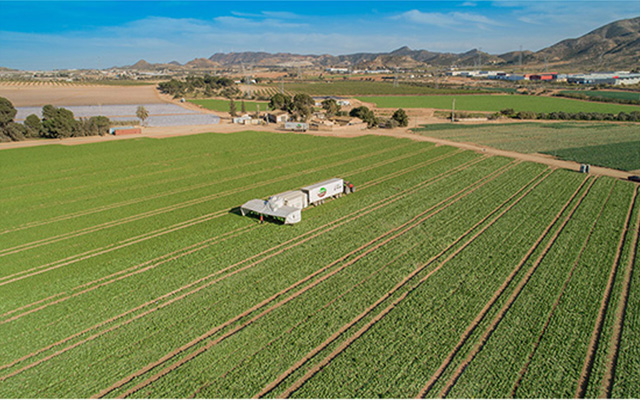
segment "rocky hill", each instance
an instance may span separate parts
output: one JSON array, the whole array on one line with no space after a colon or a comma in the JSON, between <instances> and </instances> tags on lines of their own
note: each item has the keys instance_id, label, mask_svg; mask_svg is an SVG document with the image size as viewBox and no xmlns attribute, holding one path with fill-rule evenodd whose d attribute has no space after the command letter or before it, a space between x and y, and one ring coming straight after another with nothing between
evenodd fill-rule
<instances>
[{"instance_id":1,"label":"rocky hill","mask_svg":"<svg viewBox=\"0 0 640 400\"><path fill-rule=\"evenodd\" d=\"M443 53L424 50L413 50L406 46L387 53L359 53L335 56L326 54L318 55L304 55L288 53L248 52L216 53L207 59L197 58L183 65L174 61L167 64L151 64L143 60L127 68L141 70L168 69L212 69L218 67L261 66L290 67L346 67L354 69L402 69L434 66L439 67L449 67L454 65L460 68L473 68L483 66L507 67L521 62L526 65L570 66L575 68L608 70L637 68L640 64L640 17L613 22L574 39L567 39L537 52L525 51L514 51L498 55L494 55L474 49L464 53Z\"/></svg>"}]
</instances>

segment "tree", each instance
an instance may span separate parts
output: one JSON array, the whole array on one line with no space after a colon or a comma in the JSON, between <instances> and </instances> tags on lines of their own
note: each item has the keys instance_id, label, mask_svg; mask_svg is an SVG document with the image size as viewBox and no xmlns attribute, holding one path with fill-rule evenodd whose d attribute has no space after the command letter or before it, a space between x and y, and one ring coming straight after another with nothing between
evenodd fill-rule
<instances>
[{"instance_id":1,"label":"tree","mask_svg":"<svg viewBox=\"0 0 640 400\"><path fill-rule=\"evenodd\" d=\"M322 107L325 111L325 114L330 118L336 115L340 112L341 108L341 106L337 104L336 100L334 99L326 99L322 101Z\"/></svg>"},{"instance_id":2,"label":"tree","mask_svg":"<svg viewBox=\"0 0 640 400\"><path fill-rule=\"evenodd\" d=\"M244 100L242 100L241 103L241 113L244 115L246 112L246 106Z\"/></svg>"},{"instance_id":3,"label":"tree","mask_svg":"<svg viewBox=\"0 0 640 400\"><path fill-rule=\"evenodd\" d=\"M26 134L24 134L28 137L37 137L41 135L42 127L42 123L39 117L35 114L31 114L26 117L24 124L26 129Z\"/></svg>"},{"instance_id":4,"label":"tree","mask_svg":"<svg viewBox=\"0 0 640 400\"><path fill-rule=\"evenodd\" d=\"M229 109L229 113L231 117L236 117L237 115L237 111L235 103L232 98L231 100L230 98Z\"/></svg>"},{"instance_id":5,"label":"tree","mask_svg":"<svg viewBox=\"0 0 640 400\"><path fill-rule=\"evenodd\" d=\"M308 120L312 113L315 102L312 97L307 94L296 94L293 99L292 103L290 107L290 111L302 118L304 120Z\"/></svg>"},{"instance_id":6,"label":"tree","mask_svg":"<svg viewBox=\"0 0 640 400\"><path fill-rule=\"evenodd\" d=\"M145 122L149 116L149 113L145 107L141 105L142 106L138 106L136 113L136 116L140 119L143 126L147 126Z\"/></svg>"},{"instance_id":7,"label":"tree","mask_svg":"<svg viewBox=\"0 0 640 400\"><path fill-rule=\"evenodd\" d=\"M20 141L25 139L25 135L26 131L25 127L21 124L13 122L10 122L4 126L4 134L9 137L13 141Z\"/></svg>"},{"instance_id":8,"label":"tree","mask_svg":"<svg viewBox=\"0 0 640 400\"><path fill-rule=\"evenodd\" d=\"M396 110L392 116L392 119L398 122L398 126L403 127L407 127L409 123L409 119L405 111L401 108L397 110Z\"/></svg>"},{"instance_id":9,"label":"tree","mask_svg":"<svg viewBox=\"0 0 640 400\"><path fill-rule=\"evenodd\" d=\"M360 106L362 107L357 107L352 109L349 114L350 116L359 118L368 124L369 129L378 125L378 120L374 113L369 109L365 106Z\"/></svg>"},{"instance_id":10,"label":"tree","mask_svg":"<svg viewBox=\"0 0 640 400\"><path fill-rule=\"evenodd\" d=\"M51 138L62 138L71 136L78 130L78 123L74 118L73 113L69 110L62 108L58 108L48 105L43 107L43 136Z\"/></svg>"},{"instance_id":11,"label":"tree","mask_svg":"<svg viewBox=\"0 0 640 400\"><path fill-rule=\"evenodd\" d=\"M6 127L9 123L13 122L13 119L17 113L17 111L11 102L7 98L0 97L0 129Z\"/></svg>"},{"instance_id":12,"label":"tree","mask_svg":"<svg viewBox=\"0 0 640 400\"><path fill-rule=\"evenodd\" d=\"M281 93L277 93L271 97L269 104L269 108L272 110L279 110L288 111L292 101L290 96L285 95Z\"/></svg>"}]
</instances>

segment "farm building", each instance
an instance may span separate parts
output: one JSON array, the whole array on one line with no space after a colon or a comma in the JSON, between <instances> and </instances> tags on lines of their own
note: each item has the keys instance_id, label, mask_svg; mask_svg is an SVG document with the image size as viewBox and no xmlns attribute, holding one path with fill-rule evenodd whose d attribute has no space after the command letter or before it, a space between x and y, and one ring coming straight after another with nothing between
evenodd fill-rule
<instances>
[{"instance_id":1,"label":"farm building","mask_svg":"<svg viewBox=\"0 0 640 400\"><path fill-rule=\"evenodd\" d=\"M556 80L558 76L557 72L544 72L546 73L530 74L526 74L525 77L526 78L532 81L547 81Z\"/></svg>"},{"instance_id":2,"label":"farm building","mask_svg":"<svg viewBox=\"0 0 640 400\"><path fill-rule=\"evenodd\" d=\"M285 111L274 111L267 114L267 118L268 122L274 123L278 123L285 122L289 120L289 114Z\"/></svg>"},{"instance_id":3,"label":"farm building","mask_svg":"<svg viewBox=\"0 0 640 400\"><path fill-rule=\"evenodd\" d=\"M138 128L131 126L125 126L123 127L116 127L110 128L109 133L115 136L134 134L141 134L141 128L137 127Z\"/></svg>"},{"instance_id":4,"label":"farm building","mask_svg":"<svg viewBox=\"0 0 640 400\"><path fill-rule=\"evenodd\" d=\"M336 124L340 126L347 126L360 127L364 130L367 126L367 124L359 118L355 117L346 116L344 117L337 117L334 119Z\"/></svg>"}]
</instances>

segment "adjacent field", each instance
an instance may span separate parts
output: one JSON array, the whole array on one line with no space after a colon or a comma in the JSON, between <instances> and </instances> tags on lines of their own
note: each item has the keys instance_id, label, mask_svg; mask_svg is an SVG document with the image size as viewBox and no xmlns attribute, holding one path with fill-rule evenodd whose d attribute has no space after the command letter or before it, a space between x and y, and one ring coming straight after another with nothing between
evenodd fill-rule
<instances>
[{"instance_id":1,"label":"adjacent field","mask_svg":"<svg viewBox=\"0 0 640 400\"><path fill-rule=\"evenodd\" d=\"M567 90L559 92L562 94L578 94L593 98L601 98L623 100L633 100L640 101L640 92L613 91L605 91L593 90L585 91Z\"/></svg>"},{"instance_id":2,"label":"adjacent field","mask_svg":"<svg viewBox=\"0 0 640 400\"><path fill-rule=\"evenodd\" d=\"M640 153L638 143L640 139L640 131L637 124L575 123L520 123L465 125L441 124L428 125L412 130L422 135L456 141L477 143L500 149L528 153L545 153L562 159L623 170L631 170L640 169Z\"/></svg>"},{"instance_id":3,"label":"adjacent field","mask_svg":"<svg viewBox=\"0 0 640 400\"><path fill-rule=\"evenodd\" d=\"M123 86L109 85L84 85L72 83L12 82L0 81L0 96L9 99L15 107L27 107L34 106L41 107L48 104L56 106L80 106L116 104L135 104L139 105L153 103L165 103L158 96L154 85L127 85Z\"/></svg>"},{"instance_id":4,"label":"adjacent field","mask_svg":"<svg viewBox=\"0 0 640 400\"><path fill-rule=\"evenodd\" d=\"M451 110L455 98L455 109L461 111L478 111L495 112L510 108L516 111L532 111L537 113L564 112L589 112L612 113L616 114L622 111L628 112L635 111L640 111L640 106L614 104L596 103L553 97L542 97L518 95L471 95L467 96L440 95L436 96L395 96L357 97L364 102L375 103L377 107L386 108L433 108Z\"/></svg>"},{"instance_id":5,"label":"adjacent field","mask_svg":"<svg viewBox=\"0 0 640 400\"><path fill-rule=\"evenodd\" d=\"M211 99L201 99L199 100L189 100L189 102L199 105L207 109L222 112L229 112L229 100ZM244 101L245 105L246 111L251 112L257 111L257 105L259 105L261 111L268 111L268 102L264 102ZM239 114L241 111L241 101L236 100L235 102L237 111Z\"/></svg>"},{"instance_id":6,"label":"adjacent field","mask_svg":"<svg viewBox=\"0 0 640 400\"><path fill-rule=\"evenodd\" d=\"M251 397L489 397L567 397L604 392L623 397L638 397L640 355L637 334L640 261L637 256L640 203L636 184L596 177L414 141L369 136L347 139L276 133L245 132L232 134L206 134L157 140L144 138L68 147L56 145L0 151L5 162L0 180L0 348L0 397L246 398ZM357 193L304 210L301 224L284 226L240 216L237 207L250 198L261 198L335 176L355 182Z\"/></svg>"},{"instance_id":7,"label":"adjacent field","mask_svg":"<svg viewBox=\"0 0 640 400\"><path fill-rule=\"evenodd\" d=\"M290 83L283 83L284 90L291 93L306 93L312 95L331 95L344 96L367 95L423 95L434 94L479 93L479 90L454 89L450 88L436 88L416 86L401 83L394 87L393 82L362 81L350 80L338 80L329 82L312 82ZM275 83L276 88L281 87Z\"/></svg>"}]
</instances>

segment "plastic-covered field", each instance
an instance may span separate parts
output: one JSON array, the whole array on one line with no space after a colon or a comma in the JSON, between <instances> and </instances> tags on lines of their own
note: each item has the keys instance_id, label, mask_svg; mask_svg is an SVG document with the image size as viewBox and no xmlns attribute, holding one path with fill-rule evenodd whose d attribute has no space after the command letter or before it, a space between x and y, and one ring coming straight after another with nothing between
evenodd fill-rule
<instances>
[{"instance_id":1,"label":"plastic-covered field","mask_svg":"<svg viewBox=\"0 0 640 400\"><path fill-rule=\"evenodd\" d=\"M219 117L209 114L199 113L198 111L186 109L177 105L171 104L143 104L149 113L148 126L171 126L192 125L215 124L219 123ZM73 112L76 118L88 117L101 115L108 117L113 120L137 120L136 112L139 105L103 105L101 106L69 106L64 108L68 109ZM42 107L17 107L18 112L15 118L18 121L24 120L29 114L35 114L42 117Z\"/></svg>"}]
</instances>

